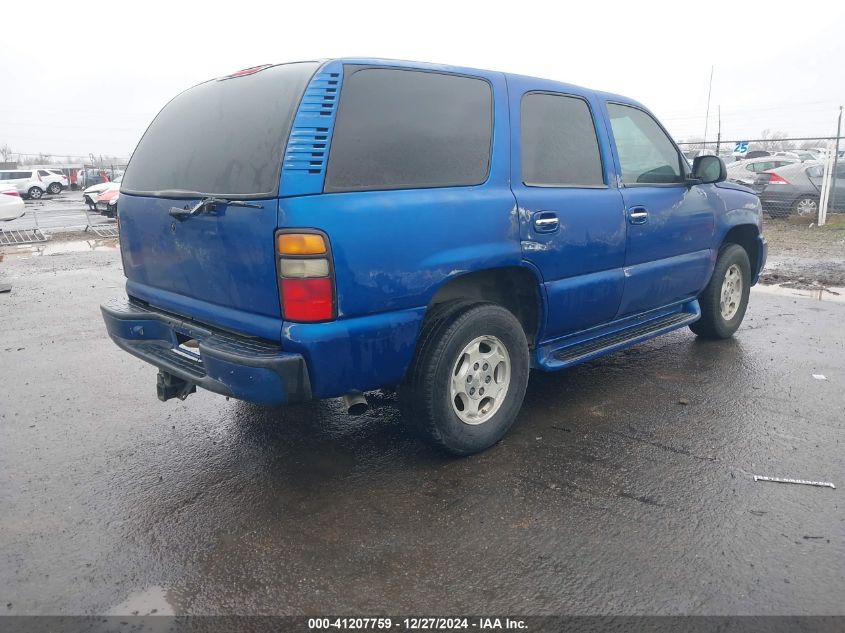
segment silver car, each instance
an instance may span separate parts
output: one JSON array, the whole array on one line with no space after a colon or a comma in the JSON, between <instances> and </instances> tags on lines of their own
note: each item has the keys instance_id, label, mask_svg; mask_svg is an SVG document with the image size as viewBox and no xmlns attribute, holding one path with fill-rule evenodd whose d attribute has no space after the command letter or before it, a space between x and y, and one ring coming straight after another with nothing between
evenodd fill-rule
<instances>
[{"instance_id":1,"label":"silver car","mask_svg":"<svg viewBox=\"0 0 845 633\"><path fill-rule=\"evenodd\" d=\"M806 162L784 166L759 174L752 188L757 192L764 210L772 217L784 217L791 214L809 217L817 215L824 167L820 162ZM845 211L845 160L837 165L835 188L831 192L831 204L828 211Z\"/></svg>"},{"instance_id":2,"label":"silver car","mask_svg":"<svg viewBox=\"0 0 845 633\"><path fill-rule=\"evenodd\" d=\"M800 159L796 157L795 158L782 156L777 157L771 156L757 158L735 162L727 165L727 179L748 186L753 186L757 176L759 173L791 164L800 163Z\"/></svg>"}]
</instances>

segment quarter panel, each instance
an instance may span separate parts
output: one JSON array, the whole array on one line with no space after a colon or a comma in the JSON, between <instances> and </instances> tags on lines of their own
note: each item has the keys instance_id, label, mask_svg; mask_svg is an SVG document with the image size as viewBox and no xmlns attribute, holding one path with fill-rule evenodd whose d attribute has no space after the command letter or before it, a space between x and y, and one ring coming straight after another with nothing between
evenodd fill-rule
<instances>
[{"instance_id":1,"label":"quarter panel","mask_svg":"<svg viewBox=\"0 0 845 633\"><path fill-rule=\"evenodd\" d=\"M520 264L519 231L515 199L509 187L509 149L507 95L504 77L500 72L470 71L461 73L486 80L491 86L493 98L493 132L489 175L485 183L475 186L347 192L285 198L280 201L279 226L287 228L313 228L323 230L330 239L334 257L339 319L376 313L425 306L443 283L457 275L482 269ZM390 62L383 65L414 68L410 65Z\"/></svg>"}]
</instances>

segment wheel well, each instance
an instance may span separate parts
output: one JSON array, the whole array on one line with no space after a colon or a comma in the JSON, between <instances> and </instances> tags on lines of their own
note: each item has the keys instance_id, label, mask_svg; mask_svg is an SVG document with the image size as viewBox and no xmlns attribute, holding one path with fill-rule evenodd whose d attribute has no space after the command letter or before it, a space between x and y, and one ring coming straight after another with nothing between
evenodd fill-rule
<instances>
[{"instance_id":1,"label":"wheel well","mask_svg":"<svg viewBox=\"0 0 845 633\"><path fill-rule=\"evenodd\" d=\"M731 243L740 245L747 252L753 271L758 261L759 251L759 244L757 238L759 234L758 228L754 225L741 225L731 228L724 238L723 243Z\"/></svg>"},{"instance_id":2,"label":"wheel well","mask_svg":"<svg viewBox=\"0 0 845 633\"><path fill-rule=\"evenodd\" d=\"M498 304L511 312L520 321L530 346L534 345L540 322L540 299L537 279L528 269L517 267L507 267L473 272L462 275L452 279L438 289L428 306L429 310L436 305L453 299L471 299Z\"/></svg>"}]
</instances>

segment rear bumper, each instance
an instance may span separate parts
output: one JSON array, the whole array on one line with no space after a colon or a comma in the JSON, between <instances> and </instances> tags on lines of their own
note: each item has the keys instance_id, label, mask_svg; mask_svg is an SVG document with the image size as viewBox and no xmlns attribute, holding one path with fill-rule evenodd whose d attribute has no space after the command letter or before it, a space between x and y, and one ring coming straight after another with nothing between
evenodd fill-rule
<instances>
[{"instance_id":1,"label":"rear bumper","mask_svg":"<svg viewBox=\"0 0 845 633\"><path fill-rule=\"evenodd\" d=\"M308 370L303 355L282 351L279 345L265 340L232 334L197 322L184 319L130 299L119 299L100 306L109 335L119 347L166 372L189 383L226 396L268 405L290 404L312 399ZM199 342L198 349L193 350L180 347L180 342L193 339Z\"/></svg>"}]
</instances>

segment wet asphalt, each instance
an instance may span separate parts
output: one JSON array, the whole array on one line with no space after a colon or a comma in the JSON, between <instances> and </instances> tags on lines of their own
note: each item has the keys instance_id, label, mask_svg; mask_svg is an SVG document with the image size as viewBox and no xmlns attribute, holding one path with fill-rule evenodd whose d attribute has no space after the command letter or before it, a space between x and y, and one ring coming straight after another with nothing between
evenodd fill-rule
<instances>
[{"instance_id":1,"label":"wet asphalt","mask_svg":"<svg viewBox=\"0 0 845 633\"><path fill-rule=\"evenodd\" d=\"M261 614L489 613L550 614L845 614L845 516L842 499L845 469L845 305L755 292L744 324L733 341L700 342L686 329L561 374L532 374L523 411L507 439L482 455L462 459L446 458L405 432L393 396L374 394L368 414L350 419L336 400L270 410L200 391L183 402L160 403L155 396L155 370L116 348L105 334L97 305L123 291L119 253L108 249L0 261L0 280L14 284L0 299L0 609L5 614L198 613ZM835 482L837 489L752 481L755 474Z\"/></svg>"}]
</instances>

